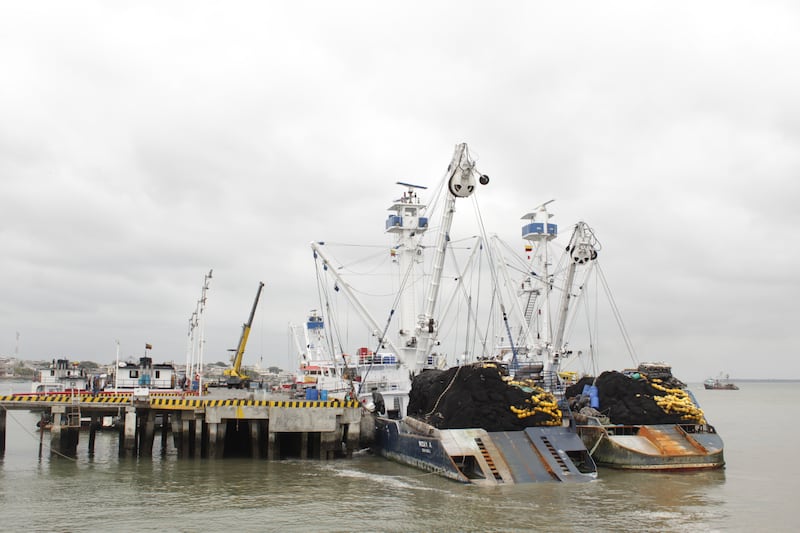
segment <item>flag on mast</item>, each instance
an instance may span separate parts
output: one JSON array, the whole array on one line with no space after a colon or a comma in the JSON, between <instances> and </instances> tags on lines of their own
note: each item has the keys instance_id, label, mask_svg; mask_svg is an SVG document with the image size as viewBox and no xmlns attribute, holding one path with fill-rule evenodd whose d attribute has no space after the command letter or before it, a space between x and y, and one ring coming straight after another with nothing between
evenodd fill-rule
<instances>
[{"instance_id":1,"label":"flag on mast","mask_svg":"<svg viewBox=\"0 0 800 533\"><path fill-rule=\"evenodd\" d=\"M146 343L145 348L146 350L150 350L152 349L152 345L148 343Z\"/></svg>"}]
</instances>

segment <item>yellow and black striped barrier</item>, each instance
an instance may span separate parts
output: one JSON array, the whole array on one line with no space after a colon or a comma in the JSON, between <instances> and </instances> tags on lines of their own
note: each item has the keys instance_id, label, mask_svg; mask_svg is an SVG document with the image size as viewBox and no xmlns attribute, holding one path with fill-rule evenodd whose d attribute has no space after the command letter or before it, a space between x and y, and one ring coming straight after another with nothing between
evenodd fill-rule
<instances>
[{"instance_id":1,"label":"yellow and black striped barrier","mask_svg":"<svg viewBox=\"0 0 800 533\"><path fill-rule=\"evenodd\" d=\"M288 408L356 408L360 405L358 401L343 401L339 400L323 401L310 401L306 400L288 401L241 399L208 399L164 397L152 397L147 401L152 408L175 409L202 409L208 407L265 407ZM132 396L128 394L118 395L99 395L83 394L71 396L62 394L46 395L27 395L10 395L0 396L0 402L6 402L18 404L33 403L61 403L68 404L73 402L103 404L131 404Z\"/></svg>"},{"instance_id":2,"label":"yellow and black striped barrier","mask_svg":"<svg viewBox=\"0 0 800 533\"><path fill-rule=\"evenodd\" d=\"M53 403L72 403L75 401L82 403L93 403L126 404L131 402L131 395L102 395L80 394L72 396L63 394L41 395L10 395L0 396L0 402L27 403L38 403L42 402Z\"/></svg>"},{"instance_id":3,"label":"yellow and black striped barrier","mask_svg":"<svg viewBox=\"0 0 800 533\"><path fill-rule=\"evenodd\" d=\"M343 407L354 408L360 405L358 401L342 401L338 400L324 401L311 401L302 400L298 401L270 401L269 403L271 407L295 408L302 408L323 407L338 408Z\"/></svg>"},{"instance_id":4,"label":"yellow and black striped barrier","mask_svg":"<svg viewBox=\"0 0 800 533\"><path fill-rule=\"evenodd\" d=\"M239 399L214 399L210 400L190 399L168 398L152 398L150 402L151 407L157 408L174 409L218 407L266 407L289 408L355 408L360 406L359 402L355 401L283 401L261 400Z\"/></svg>"}]
</instances>

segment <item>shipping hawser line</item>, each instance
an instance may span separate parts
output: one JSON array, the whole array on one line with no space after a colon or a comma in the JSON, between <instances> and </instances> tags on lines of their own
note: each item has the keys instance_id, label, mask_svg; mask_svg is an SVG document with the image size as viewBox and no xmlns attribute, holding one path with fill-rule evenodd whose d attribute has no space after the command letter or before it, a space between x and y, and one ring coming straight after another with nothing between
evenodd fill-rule
<instances>
[{"instance_id":1,"label":"shipping hawser line","mask_svg":"<svg viewBox=\"0 0 800 533\"><path fill-rule=\"evenodd\" d=\"M575 223L567 244L554 249L558 231L547 201L521 216L521 245L508 244L486 231L477 199L490 178L479 171L465 143L457 145L442 179L429 194L426 186L398 182L401 195L391 202L383 230L391 240L378 255L364 243L341 247L321 241L311 243L321 310L311 310L304 325L290 328L299 361L292 377L265 386L243 363L247 341L264 284L260 282L229 367L219 379L208 379L202 352L202 318L212 272L207 275L190 326L186 365L180 370L169 364L154 364L148 353L133 362L117 362L112 373L91 375L66 360L58 360L34 382L31 393L0 397L0 428L4 447L7 409L24 409L41 413L40 431L48 431L51 454L76 457L81 432L88 430L90 450L97 430L114 427L119 433L119 456L151 455L155 436L160 431L162 450L172 443L179 457L221 458L247 456L275 460L294 458L326 460L349 456L363 449L407 465L465 483L491 485L536 482L585 482L597 479L597 465L630 470L675 470L723 468L723 444L691 393L665 363L640 363L627 337L631 368L586 374L570 369L589 360L592 369L603 365L596 353L573 350L572 345L594 345L575 331L574 318L592 288L611 294L597 265L602 247L588 223ZM357 316L373 345L345 349L348 317ZM472 208L479 230L462 231L455 213ZM615 322L622 324L617 308L612 305ZM385 300L364 296L391 293Z\"/></svg>"}]
</instances>

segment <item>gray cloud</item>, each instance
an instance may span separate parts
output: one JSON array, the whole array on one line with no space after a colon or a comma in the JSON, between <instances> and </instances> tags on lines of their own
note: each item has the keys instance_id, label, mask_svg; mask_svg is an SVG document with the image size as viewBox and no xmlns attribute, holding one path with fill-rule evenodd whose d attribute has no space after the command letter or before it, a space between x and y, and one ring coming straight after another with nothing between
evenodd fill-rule
<instances>
[{"instance_id":1,"label":"gray cloud","mask_svg":"<svg viewBox=\"0 0 800 533\"><path fill-rule=\"evenodd\" d=\"M287 322L300 322L317 303L309 240L386 243L381 226L398 179L433 186L448 162L454 143L466 141L493 183L480 194L487 227L509 240L517 239L521 215L551 197L562 229L581 218L593 226L604 244L603 265L642 358L672 360L678 374L694 380L724 370L736 376L800 376L790 325L797 323L795 272L800 262L791 240L797 226L800 75L794 65L800 46L798 9L791 3L755 4L732 2L545 5L517 2L494 6L480 2L377 4L366 2L221 5L203 2L122 6L88 2L4 6L0 24L0 178L0 353L11 353L19 330L21 357L112 360L116 338L132 356L150 341L157 359L183 361L188 322L207 270L214 268L207 318L207 360L223 360L236 340L259 279L268 283L247 356L289 366ZM627 364L615 349L600 361L605 368Z\"/></svg>"}]
</instances>

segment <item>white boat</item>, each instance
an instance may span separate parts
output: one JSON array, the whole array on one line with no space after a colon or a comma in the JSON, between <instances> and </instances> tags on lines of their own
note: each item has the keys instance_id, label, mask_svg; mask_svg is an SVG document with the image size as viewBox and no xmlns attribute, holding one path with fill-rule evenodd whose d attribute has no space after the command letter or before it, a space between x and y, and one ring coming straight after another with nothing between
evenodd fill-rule
<instances>
[{"instance_id":1,"label":"white boat","mask_svg":"<svg viewBox=\"0 0 800 533\"><path fill-rule=\"evenodd\" d=\"M478 183L486 185L489 178L478 172L465 144L459 144L436 192L439 219L432 243L427 238L431 210L417 195L427 187L398 182L406 191L390 207L384 230L395 239L387 255L397 277L385 326L375 319L360 296L367 292L362 286L358 295L340 262L334 260L323 241L311 243L319 272L331 276L333 285L322 285L321 298L328 304L331 294L342 292L372 334L376 348L358 353L358 371L361 381L353 383L360 400L374 412L375 438L372 450L388 458L459 481L485 485L548 481L588 481L596 477L596 469L585 447L548 392L533 391L503 375L508 367L515 373L519 362L512 346L509 362L480 362L494 357L485 339L487 330L479 330L477 315L480 309L469 284L468 268L477 266L479 254L487 251L485 230L481 227L481 236L463 247L464 259L451 259L457 270L445 276L446 258L459 251L452 233L457 200L472 196ZM496 427L488 422L468 427L455 420L409 412L410 396L423 397L437 385L423 390L425 381L448 380L438 395L445 400L455 389L462 390L461 372L476 377L477 386L465 391L481 396L481 380L491 379L500 395L471 402L471 413L488 407L514 416L513 428ZM459 342L458 366L441 373L448 366L444 343ZM546 409L558 419L547 418L543 427L534 422L533 409ZM531 409L507 403L506 392L523 396ZM486 307L490 316L505 315L502 305ZM432 398L431 415L441 415L438 398ZM463 317L456 312L458 299L466 302ZM449 285L443 299L442 284ZM427 405L424 397L415 406ZM485 301L493 302L494 291Z\"/></svg>"},{"instance_id":2,"label":"white boat","mask_svg":"<svg viewBox=\"0 0 800 533\"><path fill-rule=\"evenodd\" d=\"M146 389L152 391L181 393L183 389L179 386L179 378L173 363L154 363L151 357L145 356L136 361L120 361L115 370L116 374L107 381L105 392L128 392L133 393L135 389Z\"/></svg>"},{"instance_id":3,"label":"white boat","mask_svg":"<svg viewBox=\"0 0 800 533\"><path fill-rule=\"evenodd\" d=\"M301 334L299 327L292 327L296 347L298 354L298 369L296 375L296 389L300 395L310 399L341 399L353 397L371 401L373 391L391 397L394 391L401 390L407 395L409 379L408 372L402 369L397 357L394 353L386 351L374 352L367 347L359 347L354 354L339 353L335 354L333 338L327 330L323 316L316 310L311 310ZM393 397L388 409L399 411L401 407L395 407L395 402Z\"/></svg>"},{"instance_id":4,"label":"white boat","mask_svg":"<svg viewBox=\"0 0 800 533\"><path fill-rule=\"evenodd\" d=\"M54 359L48 369L37 371L31 385L31 393L40 394L77 392L85 392L90 389L89 377L85 370L76 362L71 362L67 359Z\"/></svg>"},{"instance_id":5,"label":"white boat","mask_svg":"<svg viewBox=\"0 0 800 533\"><path fill-rule=\"evenodd\" d=\"M718 377L714 378L709 378L704 381L704 388L707 390L738 390L739 388L736 384L731 381L729 375L723 376L721 372Z\"/></svg>"},{"instance_id":6,"label":"white boat","mask_svg":"<svg viewBox=\"0 0 800 533\"><path fill-rule=\"evenodd\" d=\"M310 399L323 399L334 398L343 399L352 389L351 382L356 373L352 360L343 354L339 357L334 357L331 345L331 340L326 331L324 319L321 313L316 310L311 310L303 328L292 325L291 329L297 352L297 369L295 383L295 388L298 395Z\"/></svg>"}]
</instances>

